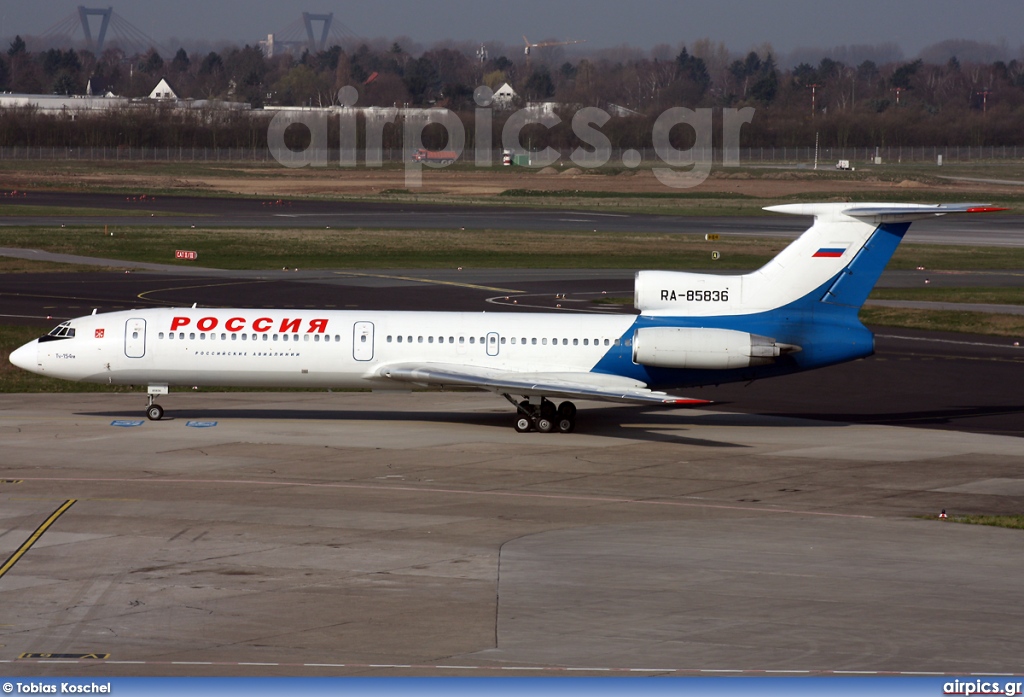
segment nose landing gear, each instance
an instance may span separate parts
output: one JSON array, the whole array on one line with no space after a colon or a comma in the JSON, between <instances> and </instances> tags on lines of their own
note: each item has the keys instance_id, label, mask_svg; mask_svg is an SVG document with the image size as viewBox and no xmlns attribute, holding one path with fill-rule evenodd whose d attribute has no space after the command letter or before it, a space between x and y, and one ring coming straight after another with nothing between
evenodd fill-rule
<instances>
[{"instance_id":1,"label":"nose landing gear","mask_svg":"<svg viewBox=\"0 0 1024 697\"><path fill-rule=\"evenodd\" d=\"M156 421L161 420L164 415L164 410L160 405L156 404L156 396L168 394L169 390L167 385L148 385L148 398L146 410L146 414L149 420Z\"/></svg>"}]
</instances>

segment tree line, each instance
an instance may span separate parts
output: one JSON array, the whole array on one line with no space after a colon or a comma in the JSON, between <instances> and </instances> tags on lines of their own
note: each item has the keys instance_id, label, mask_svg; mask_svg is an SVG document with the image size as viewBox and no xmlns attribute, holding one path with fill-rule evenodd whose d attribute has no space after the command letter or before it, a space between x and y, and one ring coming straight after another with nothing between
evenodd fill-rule
<instances>
[{"instance_id":1,"label":"tree line","mask_svg":"<svg viewBox=\"0 0 1024 697\"><path fill-rule=\"evenodd\" d=\"M18 36L0 58L0 90L22 93L82 95L90 82L94 93L144 98L163 77L182 98L247 102L253 106L331 106L342 86L356 86L359 106L446 107L461 115L472 146L475 86L511 84L519 96L516 105L553 100L566 122L577 109L594 105L614 115L602 130L615 147L649 147L654 119L668 108L756 108L754 120L741 131L741 146L807 146L818 136L821 145L839 147L1024 145L1024 64L1018 61L925 63L921 60L849 64L828 58L782 69L769 47L736 57L723 44L702 40L667 54L563 60L557 51L534 50L534 56L498 56L482 61L458 49L441 46L412 56L396 42L388 50L361 45L347 51L336 45L322 51L266 57L259 47L247 46L190 55L183 48L166 61L154 50L131 56L111 47L98 56L86 51L51 49L32 53ZM156 107L77 117L72 123L60 116L11 108L0 111L0 145L147 145L155 147L265 147L265 122L251 114L191 114ZM567 123L555 128L531 127L533 143L568 148L579 145ZM400 147L400 127L387 127L384 145ZM498 143L505 116L495 113L494 125Z\"/></svg>"}]
</instances>

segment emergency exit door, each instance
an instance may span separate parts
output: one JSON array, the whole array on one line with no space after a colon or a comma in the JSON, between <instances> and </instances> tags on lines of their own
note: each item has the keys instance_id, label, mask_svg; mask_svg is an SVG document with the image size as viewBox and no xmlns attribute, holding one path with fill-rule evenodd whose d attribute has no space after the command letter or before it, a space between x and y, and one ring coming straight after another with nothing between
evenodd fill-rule
<instances>
[{"instance_id":1,"label":"emergency exit door","mask_svg":"<svg viewBox=\"0 0 1024 697\"><path fill-rule=\"evenodd\" d=\"M128 358L142 358L145 354L146 328L146 319L136 318L126 320L125 333L125 353Z\"/></svg>"},{"instance_id":2,"label":"emergency exit door","mask_svg":"<svg viewBox=\"0 0 1024 697\"><path fill-rule=\"evenodd\" d=\"M357 361L369 361L373 359L374 355L374 325L370 322L361 321L354 324L353 337L353 358Z\"/></svg>"}]
</instances>

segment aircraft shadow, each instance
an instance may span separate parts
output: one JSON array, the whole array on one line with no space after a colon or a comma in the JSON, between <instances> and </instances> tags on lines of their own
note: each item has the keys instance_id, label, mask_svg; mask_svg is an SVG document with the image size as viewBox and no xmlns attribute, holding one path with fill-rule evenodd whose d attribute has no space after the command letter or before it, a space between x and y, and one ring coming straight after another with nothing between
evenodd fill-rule
<instances>
[{"instance_id":1,"label":"aircraft shadow","mask_svg":"<svg viewBox=\"0 0 1024 697\"><path fill-rule=\"evenodd\" d=\"M916 427L944 427L953 430L976 430L980 432L1004 432L1024 434L1024 424L1019 424L1015 429L999 428L997 424L993 424L994 428L983 428L982 424L965 423L973 419L980 419L1004 416L1024 416L1024 405L1003 405L1001 406L965 406L931 410L913 410L902 412L878 413L811 413L769 412L773 416L801 419L812 419L860 424L871 424Z\"/></svg>"},{"instance_id":2,"label":"aircraft shadow","mask_svg":"<svg viewBox=\"0 0 1024 697\"><path fill-rule=\"evenodd\" d=\"M629 440L720 448L749 448L741 443L688 437L668 431L707 425L750 426L753 417L743 414L679 414L624 407L580 411L575 433ZM462 413L419 411L375 411L371 410L269 409L233 408L211 409L182 407L168 409L163 421L217 421L233 419L255 420L358 421L378 421L384 423L406 423L421 422L441 424L462 424L511 430L513 418L512 410L500 413ZM76 412L77 415L130 420L144 420L145 416L136 408L115 411ZM549 435L545 434L531 434L525 437Z\"/></svg>"}]
</instances>

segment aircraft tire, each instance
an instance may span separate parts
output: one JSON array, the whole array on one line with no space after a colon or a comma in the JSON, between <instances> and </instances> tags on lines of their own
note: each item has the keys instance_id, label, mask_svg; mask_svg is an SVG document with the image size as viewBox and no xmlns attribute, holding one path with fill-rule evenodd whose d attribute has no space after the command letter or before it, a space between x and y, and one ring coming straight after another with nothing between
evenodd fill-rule
<instances>
[{"instance_id":1,"label":"aircraft tire","mask_svg":"<svg viewBox=\"0 0 1024 697\"><path fill-rule=\"evenodd\" d=\"M575 427L575 419L563 416L557 420L557 428L560 433L570 433L574 431Z\"/></svg>"},{"instance_id":2,"label":"aircraft tire","mask_svg":"<svg viewBox=\"0 0 1024 697\"><path fill-rule=\"evenodd\" d=\"M516 419L514 426L516 431L520 433L525 433L530 431L532 426L531 420L525 416L519 415Z\"/></svg>"},{"instance_id":3,"label":"aircraft tire","mask_svg":"<svg viewBox=\"0 0 1024 697\"><path fill-rule=\"evenodd\" d=\"M537 430L542 433L552 433L555 429L555 424L552 420L542 417L537 420Z\"/></svg>"},{"instance_id":4,"label":"aircraft tire","mask_svg":"<svg viewBox=\"0 0 1024 697\"><path fill-rule=\"evenodd\" d=\"M558 406L557 415L561 418L567 418L574 421L577 413L577 409L574 403L568 401L564 401Z\"/></svg>"},{"instance_id":5,"label":"aircraft tire","mask_svg":"<svg viewBox=\"0 0 1024 697\"><path fill-rule=\"evenodd\" d=\"M164 410L161 406L156 404L153 404L147 407L146 413L149 420L156 421L161 420L164 414Z\"/></svg>"}]
</instances>

